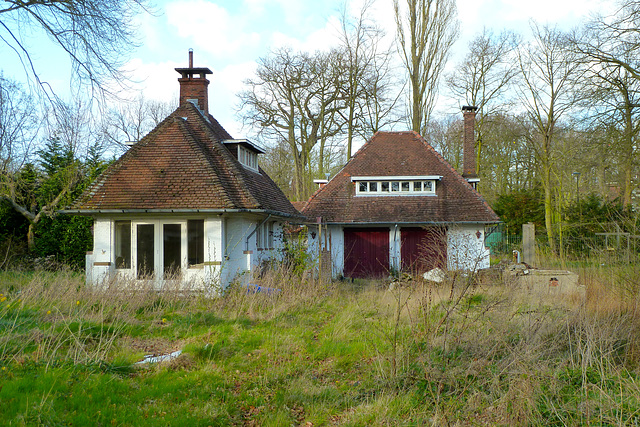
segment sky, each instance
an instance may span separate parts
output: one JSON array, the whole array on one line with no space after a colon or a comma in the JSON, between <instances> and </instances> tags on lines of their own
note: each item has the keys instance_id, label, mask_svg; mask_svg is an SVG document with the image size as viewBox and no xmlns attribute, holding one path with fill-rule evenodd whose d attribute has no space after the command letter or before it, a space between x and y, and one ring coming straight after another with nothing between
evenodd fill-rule
<instances>
[{"instance_id":1,"label":"sky","mask_svg":"<svg viewBox=\"0 0 640 427\"><path fill-rule=\"evenodd\" d=\"M236 138L250 137L248 128L243 129L237 113L239 101L237 95L244 87L244 81L253 76L259 58L266 56L271 49L286 46L301 50L313 51L326 49L335 44L340 12L345 6L348 12L358 14L363 0L335 0L156 0L154 14L142 14L137 17L139 32L138 46L131 48L129 60L125 67L135 82L132 88L142 91L147 99L177 102L178 92L178 74L173 68L188 66L188 49L194 49L194 67L209 67L214 73L209 76L209 112ZM450 69L465 55L469 41L485 28L497 33L505 29L513 30L526 36L532 19L542 24L556 25L563 29L572 28L593 13L608 13L615 5L614 0L539 0L535 1L509 0L457 0L458 15L460 20L460 36L453 49ZM36 68L58 94L64 96L69 86L69 64L63 53L35 32L29 42ZM395 30L392 0L376 0L374 7L367 12L392 37ZM15 54L7 49L0 41L0 69L5 77L23 81L25 73Z\"/></svg>"}]
</instances>

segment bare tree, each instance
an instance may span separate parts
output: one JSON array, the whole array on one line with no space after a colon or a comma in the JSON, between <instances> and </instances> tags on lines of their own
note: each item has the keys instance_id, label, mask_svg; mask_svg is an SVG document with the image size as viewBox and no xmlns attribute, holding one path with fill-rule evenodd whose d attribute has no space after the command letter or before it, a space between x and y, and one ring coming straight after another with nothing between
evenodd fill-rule
<instances>
[{"instance_id":1,"label":"bare tree","mask_svg":"<svg viewBox=\"0 0 640 427\"><path fill-rule=\"evenodd\" d=\"M486 29L469 43L469 51L463 62L456 67L454 72L447 76L447 85L453 94L460 99L464 99L467 105L475 106L478 110L476 116L476 173L480 172L483 147L485 140L485 123L488 117L501 114L508 103L504 96L509 89L509 85L518 71L517 63L514 59L514 54L519 38L515 33L506 31L497 36Z\"/></svg>"},{"instance_id":2,"label":"bare tree","mask_svg":"<svg viewBox=\"0 0 640 427\"><path fill-rule=\"evenodd\" d=\"M137 142L141 139L173 111L173 106L177 105L177 101L173 103L148 100L142 94L131 101L124 101L112 107L106 115L103 121L103 131L105 138L105 143L107 143L112 147L118 147L121 151L126 151L127 147L126 143L133 143Z\"/></svg>"},{"instance_id":3,"label":"bare tree","mask_svg":"<svg viewBox=\"0 0 640 427\"><path fill-rule=\"evenodd\" d=\"M575 74L578 70L577 62L567 48L565 36L556 29L545 26L541 28L533 22L532 29L534 37L531 42L523 46L518 55L521 83L518 87L519 98L526 111L526 119L532 125L526 137L535 156L539 173L538 177L543 185L545 198L545 223L549 244L553 251L556 247L555 227L559 222L554 214L553 195L555 189L555 160L554 156L559 130L558 126L562 117L575 103L575 94L570 85L575 79Z\"/></svg>"},{"instance_id":4,"label":"bare tree","mask_svg":"<svg viewBox=\"0 0 640 427\"><path fill-rule=\"evenodd\" d=\"M606 20L600 17L589 23L580 31L573 32L570 36L570 46L576 54L583 71L582 77L577 83L583 97L582 104L593 129L607 129L606 133L610 138L604 146L600 143L601 151L601 158L608 157L612 154L616 156L616 168L609 168L609 174L618 172L623 206L629 207L634 186L633 178L638 159L638 136L640 132L640 124L638 120L638 107L640 107L640 75L637 71L637 48L640 48L640 33L630 27L627 32L622 32L621 28L632 23L637 16L637 6L632 2L626 2L621 10L631 14L614 20L613 24L606 24ZM599 43L606 43L606 53L602 48ZM635 44L636 49L630 48L630 44Z\"/></svg>"},{"instance_id":5,"label":"bare tree","mask_svg":"<svg viewBox=\"0 0 640 427\"><path fill-rule=\"evenodd\" d=\"M71 89L88 88L93 96L112 93L107 83L112 85L124 81L121 70L131 49L136 29L134 19L142 10L146 10L146 0L5 0L0 8L0 41L16 54L25 71L42 89L47 96L55 97L49 85L42 80L42 70L37 69L31 54L32 47L27 40L33 39L34 33L46 35L68 55L73 68Z\"/></svg>"},{"instance_id":6,"label":"bare tree","mask_svg":"<svg viewBox=\"0 0 640 427\"><path fill-rule=\"evenodd\" d=\"M343 88L345 109L340 111L341 115L345 122L347 159L351 158L353 141L354 137L359 134L365 140L382 127L398 120L394 113L399 98L400 92L394 95L391 92L393 86L391 69L390 65L391 51L380 46L385 32L368 17L367 12L374 4L376 0L365 0L358 15L354 17L348 15L345 4L341 17L340 38L342 54L347 83Z\"/></svg>"},{"instance_id":7,"label":"bare tree","mask_svg":"<svg viewBox=\"0 0 640 427\"><path fill-rule=\"evenodd\" d=\"M46 125L45 143L42 148L35 153L23 152L18 157L16 152L11 157L11 165L21 165L5 169L0 177L0 198L6 201L29 222L27 238L29 250L33 250L35 243L35 228L43 217L53 215L55 211L65 200L83 178L82 164L80 158L87 155L89 142L100 134L93 129L91 116L87 111L87 105L80 102L63 105L58 105L54 115L52 111L44 121ZM42 121L35 109L30 113ZM10 127L17 123L8 123ZM14 143L20 139L10 142Z\"/></svg>"},{"instance_id":8,"label":"bare tree","mask_svg":"<svg viewBox=\"0 0 640 427\"><path fill-rule=\"evenodd\" d=\"M637 52L640 47L640 0L623 0L619 2L619 7L612 16L597 16L585 25L584 31L580 33L576 32L571 36L572 48L578 53L600 63L607 63L625 69L630 76L636 79L640 79L640 62Z\"/></svg>"},{"instance_id":9,"label":"bare tree","mask_svg":"<svg viewBox=\"0 0 640 427\"><path fill-rule=\"evenodd\" d=\"M30 152L41 127L35 103L31 96L26 93L20 85L13 81L6 79L0 75L0 174L4 175L13 173L22 167Z\"/></svg>"},{"instance_id":10,"label":"bare tree","mask_svg":"<svg viewBox=\"0 0 640 427\"><path fill-rule=\"evenodd\" d=\"M449 56L450 50L458 35L459 29L455 0L406 0L405 7L401 7L399 0L394 0L394 6L399 50L404 64L407 70L411 89L411 100L410 104L411 124L413 130L419 133L426 133L428 124L437 98L439 81Z\"/></svg>"},{"instance_id":11,"label":"bare tree","mask_svg":"<svg viewBox=\"0 0 640 427\"><path fill-rule=\"evenodd\" d=\"M249 88L240 94L244 123L256 128L263 137L286 141L290 148L294 163L294 179L295 197L299 200L306 199L312 190L311 180L313 175L311 161L312 150L317 149L319 153L317 174L323 175L325 167L325 151L331 139L340 133L344 124L337 112L344 108L343 97L345 74L340 51L318 52L312 55L305 53L295 53L288 49L280 49L261 59L254 79L249 79L246 83Z\"/></svg>"}]
</instances>

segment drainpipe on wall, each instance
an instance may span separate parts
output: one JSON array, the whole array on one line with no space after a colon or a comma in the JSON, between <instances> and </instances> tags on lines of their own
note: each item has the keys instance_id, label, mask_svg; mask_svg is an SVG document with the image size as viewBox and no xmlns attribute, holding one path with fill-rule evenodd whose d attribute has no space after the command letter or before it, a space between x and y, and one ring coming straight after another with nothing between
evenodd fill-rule
<instances>
[{"instance_id":1,"label":"drainpipe on wall","mask_svg":"<svg viewBox=\"0 0 640 427\"><path fill-rule=\"evenodd\" d=\"M268 216L254 228L254 229L247 237L245 241L245 250L244 252L247 256L247 270L251 271L251 257L252 251L249 250L249 239L257 232L259 228L267 222L272 215L268 213Z\"/></svg>"}]
</instances>

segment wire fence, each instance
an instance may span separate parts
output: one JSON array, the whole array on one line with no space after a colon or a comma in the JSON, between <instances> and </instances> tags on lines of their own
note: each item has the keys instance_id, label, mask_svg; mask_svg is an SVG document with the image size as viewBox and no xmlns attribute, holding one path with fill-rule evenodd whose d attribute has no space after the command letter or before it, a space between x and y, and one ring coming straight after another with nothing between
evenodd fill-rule
<instances>
[{"instance_id":1,"label":"wire fence","mask_svg":"<svg viewBox=\"0 0 640 427\"><path fill-rule=\"evenodd\" d=\"M572 235L558 236L555 256L567 261L581 261L600 262L610 264L640 262L640 235L620 231L619 227L616 231L592 233L579 236ZM511 233L502 224L487 232L486 243L493 257L503 259L507 257L513 257L522 252L522 233ZM539 254L551 254L551 252L546 233L536 230L536 242Z\"/></svg>"}]
</instances>

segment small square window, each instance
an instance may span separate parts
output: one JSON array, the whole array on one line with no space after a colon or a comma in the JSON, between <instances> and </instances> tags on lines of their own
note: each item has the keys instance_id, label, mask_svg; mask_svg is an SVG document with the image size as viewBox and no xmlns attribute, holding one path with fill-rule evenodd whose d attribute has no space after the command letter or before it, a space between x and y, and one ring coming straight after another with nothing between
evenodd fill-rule
<instances>
[{"instance_id":1,"label":"small square window","mask_svg":"<svg viewBox=\"0 0 640 427\"><path fill-rule=\"evenodd\" d=\"M359 192L367 192L368 187L367 182L359 182Z\"/></svg>"},{"instance_id":2,"label":"small square window","mask_svg":"<svg viewBox=\"0 0 640 427\"><path fill-rule=\"evenodd\" d=\"M369 191L372 192L377 192L378 190L378 183L376 182L369 182Z\"/></svg>"},{"instance_id":3,"label":"small square window","mask_svg":"<svg viewBox=\"0 0 640 427\"><path fill-rule=\"evenodd\" d=\"M400 190L399 189L400 183L398 181L394 181L392 182L391 183L391 191L392 191L396 192Z\"/></svg>"},{"instance_id":4,"label":"small square window","mask_svg":"<svg viewBox=\"0 0 640 427\"><path fill-rule=\"evenodd\" d=\"M401 191L406 192L410 191L410 183L408 182L402 182L401 187Z\"/></svg>"},{"instance_id":5,"label":"small square window","mask_svg":"<svg viewBox=\"0 0 640 427\"><path fill-rule=\"evenodd\" d=\"M389 192L389 182L385 181L383 182L381 182L381 191L384 192Z\"/></svg>"},{"instance_id":6,"label":"small square window","mask_svg":"<svg viewBox=\"0 0 640 427\"><path fill-rule=\"evenodd\" d=\"M417 191L417 192L421 191L422 187L422 183L419 181L414 181L413 184L413 191Z\"/></svg>"},{"instance_id":7,"label":"small square window","mask_svg":"<svg viewBox=\"0 0 640 427\"><path fill-rule=\"evenodd\" d=\"M423 191L428 192L433 192L433 181L424 181L423 184Z\"/></svg>"}]
</instances>

